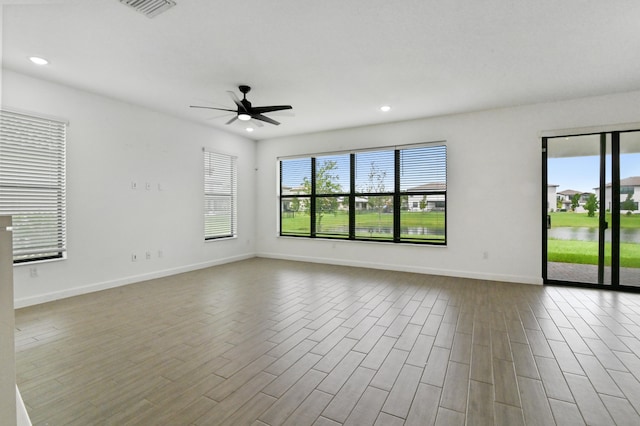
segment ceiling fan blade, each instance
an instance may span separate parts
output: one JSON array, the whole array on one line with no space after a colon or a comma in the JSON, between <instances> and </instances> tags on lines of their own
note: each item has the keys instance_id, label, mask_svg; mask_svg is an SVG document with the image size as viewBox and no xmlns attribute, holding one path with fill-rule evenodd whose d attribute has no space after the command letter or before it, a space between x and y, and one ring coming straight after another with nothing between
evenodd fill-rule
<instances>
[{"instance_id":1,"label":"ceiling fan blade","mask_svg":"<svg viewBox=\"0 0 640 426\"><path fill-rule=\"evenodd\" d=\"M231 115L228 113L224 113L224 114L209 116L211 117L206 117L205 120L209 121L227 117ZM234 111L234 116L236 115Z\"/></svg>"},{"instance_id":2,"label":"ceiling fan blade","mask_svg":"<svg viewBox=\"0 0 640 426\"><path fill-rule=\"evenodd\" d=\"M275 125L279 125L280 123L272 119L261 114L255 114L255 113L251 115L253 119L262 121Z\"/></svg>"},{"instance_id":3,"label":"ceiling fan blade","mask_svg":"<svg viewBox=\"0 0 640 426\"><path fill-rule=\"evenodd\" d=\"M236 115L233 117L227 122L224 124L228 125L232 123L237 120L237 115Z\"/></svg>"},{"instance_id":4,"label":"ceiling fan blade","mask_svg":"<svg viewBox=\"0 0 640 426\"><path fill-rule=\"evenodd\" d=\"M257 120L252 118L251 123L258 127L264 127L264 126L261 122Z\"/></svg>"},{"instance_id":5,"label":"ceiling fan blade","mask_svg":"<svg viewBox=\"0 0 640 426\"><path fill-rule=\"evenodd\" d=\"M245 111L246 113L246 109L245 107L242 103L241 101L236 94L232 91L227 91L227 92L230 96L234 102L237 106L238 107L238 111Z\"/></svg>"},{"instance_id":6,"label":"ceiling fan blade","mask_svg":"<svg viewBox=\"0 0 640 426\"><path fill-rule=\"evenodd\" d=\"M286 117L295 117L295 114L293 110L280 110L282 111L277 111L269 113L271 116Z\"/></svg>"},{"instance_id":7,"label":"ceiling fan blade","mask_svg":"<svg viewBox=\"0 0 640 426\"><path fill-rule=\"evenodd\" d=\"M193 108L208 109L224 111L232 112L236 112L236 110L226 109L213 107L203 106L192 105L189 107Z\"/></svg>"},{"instance_id":8,"label":"ceiling fan blade","mask_svg":"<svg viewBox=\"0 0 640 426\"><path fill-rule=\"evenodd\" d=\"M271 106L253 107L252 110L253 113L261 114L265 113L292 109L292 105L280 105L278 106Z\"/></svg>"}]
</instances>

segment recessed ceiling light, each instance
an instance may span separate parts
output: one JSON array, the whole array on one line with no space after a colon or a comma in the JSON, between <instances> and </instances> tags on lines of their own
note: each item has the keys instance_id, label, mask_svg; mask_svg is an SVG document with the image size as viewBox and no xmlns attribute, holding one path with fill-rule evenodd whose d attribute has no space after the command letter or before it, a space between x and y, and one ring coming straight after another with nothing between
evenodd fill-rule
<instances>
[{"instance_id":1,"label":"recessed ceiling light","mask_svg":"<svg viewBox=\"0 0 640 426\"><path fill-rule=\"evenodd\" d=\"M384 105L380 107L380 111L385 112L387 112L391 110L391 107L388 105Z\"/></svg>"},{"instance_id":2,"label":"recessed ceiling light","mask_svg":"<svg viewBox=\"0 0 640 426\"><path fill-rule=\"evenodd\" d=\"M249 132L253 132L254 130L253 128L249 127L245 129L247 130L245 131Z\"/></svg>"},{"instance_id":3,"label":"recessed ceiling light","mask_svg":"<svg viewBox=\"0 0 640 426\"><path fill-rule=\"evenodd\" d=\"M238 114L238 119L242 121L247 121L251 119L251 115L245 113L242 113Z\"/></svg>"},{"instance_id":4,"label":"recessed ceiling light","mask_svg":"<svg viewBox=\"0 0 640 426\"><path fill-rule=\"evenodd\" d=\"M45 65L49 64L49 61L43 58L34 56L29 57L29 59L32 63L39 65Z\"/></svg>"}]
</instances>

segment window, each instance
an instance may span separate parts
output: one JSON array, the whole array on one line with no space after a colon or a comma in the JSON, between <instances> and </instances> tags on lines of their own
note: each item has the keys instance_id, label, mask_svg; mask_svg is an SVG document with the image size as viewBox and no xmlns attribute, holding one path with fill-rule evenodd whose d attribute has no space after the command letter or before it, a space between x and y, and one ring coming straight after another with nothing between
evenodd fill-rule
<instances>
[{"instance_id":1,"label":"window","mask_svg":"<svg viewBox=\"0 0 640 426\"><path fill-rule=\"evenodd\" d=\"M280 235L287 236L333 238L360 240L441 244L446 244L446 145L439 143L414 146L378 149L280 160Z\"/></svg>"},{"instance_id":2,"label":"window","mask_svg":"<svg viewBox=\"0 0 640 426\"><path fill-rule=\"evenodd\" d=\"M634 194L634 186L620 186L620 194Z\"/></svg>"},{"instance_id":3,"label":"window","mask_svg":"<svg viewBox=\"0 0 640 426\"><path fill-rule=\"evenodd\" d=\"M4 110L0 114L0 215L13 215L13 263L20 263L63 258L66 251L66 196L65 179L66 123Z\"/></svg>"},{"instance_id":4,"label":"window","mask_svg":"<svg viewBox=\"0 0 640 426\"><path fill-rule=\"evenodd\" d=\"M204 228L205 240L234 237L237 235L237 158L228 155L204 151Z\"/></svg>"}]
</instances>

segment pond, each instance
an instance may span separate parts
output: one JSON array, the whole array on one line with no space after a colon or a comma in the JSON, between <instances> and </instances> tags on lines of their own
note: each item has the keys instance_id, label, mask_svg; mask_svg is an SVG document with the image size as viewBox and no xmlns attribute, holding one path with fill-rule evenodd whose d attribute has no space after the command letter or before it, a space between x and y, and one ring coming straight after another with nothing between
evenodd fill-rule
<instances>
[{"instance_id":1,"label":"pond","mask_svg":"<svg viewBox=\"0 0 640 426\"><path fill-rule=\"evenodd\" d=\"M598 229L583 227L556 227L548 230L548 237L551 238L565 240L594 241L598 241ZM620 241L624 243L633 243L640 244L640 229L634 228L636 229L620 229ZM607 229L605 232L605 241L610 242L611 240L611 230Z\"/></svg>"},{"instance_id":2,"label":"pond","mask_svg":"<svg viewBox=\"0 0 640 426\"><path fill-rule=\"evenodd\" d=\"M431 236L445 236L445 231L443 227L434 228L422 227L401 227L401 235L412 235L416 236L420 235ZM384 234L393 235L393 228L391 227L378 226L368 227L356 227L356 235L375 234ZM348 226L323 226L321 231L324 233L348 234Z\"/></svg>"}]
</instances>

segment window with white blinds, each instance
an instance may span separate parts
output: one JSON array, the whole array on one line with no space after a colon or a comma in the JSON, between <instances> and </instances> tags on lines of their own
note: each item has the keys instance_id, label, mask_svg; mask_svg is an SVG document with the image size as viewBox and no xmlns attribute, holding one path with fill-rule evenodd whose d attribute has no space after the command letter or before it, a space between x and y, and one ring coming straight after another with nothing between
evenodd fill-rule
<instances>
[{"instance_id":1,"label":"window with white blinds","mask_svg":"<svg viewBox=\"0 0 640 426\"><path fill-rule=\"evenodd\" d=\"M404 243L446 244L446 159L446 144L442 142L372 149L280 160L280 235L317 238L333 238Z\"/></svg>"},{"instance_id":2,"label":"window with white blinds","mask_svg":"<svg viewBox=\"0 0 640 426\"><path fill-rule=\"evenodd\" d=\"M237 158L229 155L211 152L204 150L204 228L205 240L234 237L237 233Z\"/></svg>"},{"instance_id":3,"label":"window with white blinds","mask_svg":"<svg viewBox=\"0 0 640 426\"><path fill-rule=\"evenodd\" d=\"M14 263L30 262L49 259L64 258L66 250L66 190L65 185L66 163L66 123L54 120L3 110L0 114L0 215L13 215L13 247Z\"/></svg>"}]
</instances>

